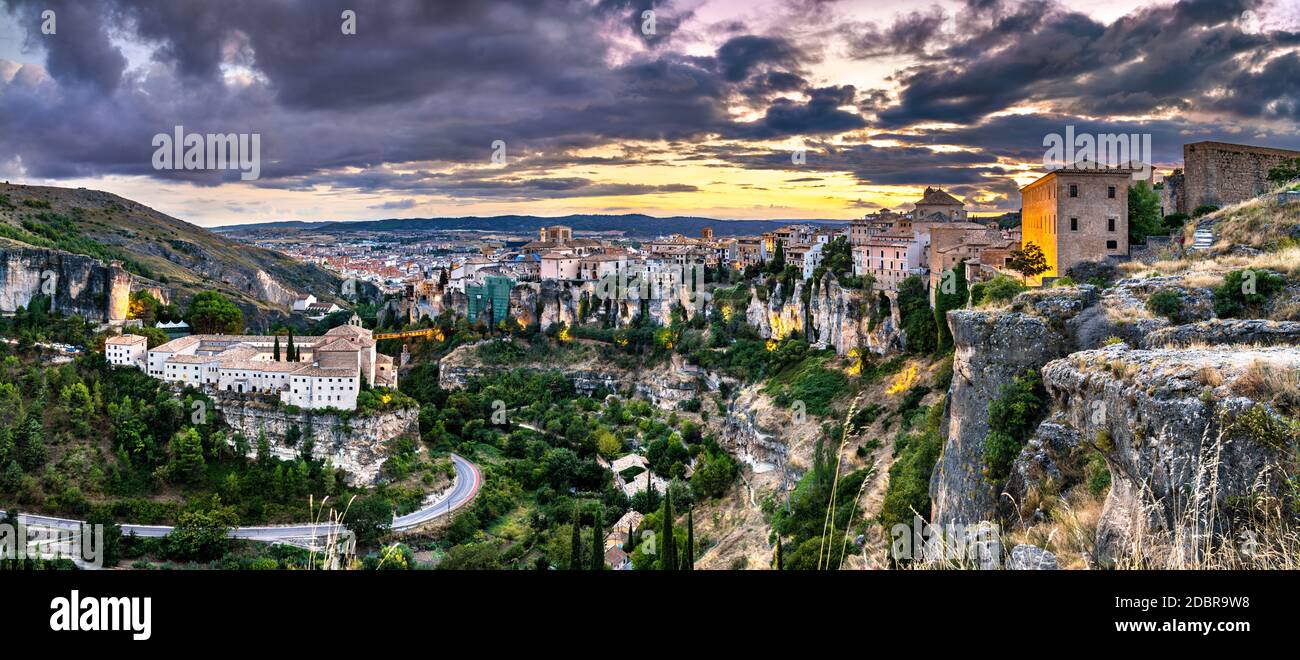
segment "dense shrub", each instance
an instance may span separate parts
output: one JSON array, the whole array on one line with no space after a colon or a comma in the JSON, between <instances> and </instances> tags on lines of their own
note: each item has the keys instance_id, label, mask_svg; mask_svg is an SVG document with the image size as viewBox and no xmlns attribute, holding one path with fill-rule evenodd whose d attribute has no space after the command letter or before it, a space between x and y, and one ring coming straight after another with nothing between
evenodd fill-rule
<instances>
[{"instance_id":1,"label":"dense shrub","mask_svg":"<svg viewBox=\"0 0 1300 660\"><path fill-rule=\"evenodd\" d=\"M1027 370L1001 387L998 397L989 404L989 432L985 442L983 461L986 476L991 480L997 482L1005 479L1009 476L1012 463L1044 414L1046 407L1046 394L1041 379L1035 370Z\"/></svg>"},{"instance_id":2,"label":"dense shrub","mask_svg":"<svg viewBox=\"0 0 1300 660\"><path fill-rule=\"evenodd\" d=\"M1244 269L1228 273L1222 284L1213 290L1215 313L1222 318L1239 317L1248 312L1255 313L1275 293L1285 287L1286 281L1282 275L1271 271Z\"/></svg>"}]
</instances>

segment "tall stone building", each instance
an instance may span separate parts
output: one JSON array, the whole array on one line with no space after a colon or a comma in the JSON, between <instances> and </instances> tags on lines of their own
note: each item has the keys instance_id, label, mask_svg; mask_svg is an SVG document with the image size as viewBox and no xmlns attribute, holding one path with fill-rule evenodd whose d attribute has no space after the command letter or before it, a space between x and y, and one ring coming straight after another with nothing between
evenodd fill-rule
<instances>
[{"instance_id":1,"label":"tall stone building","mask_svg":"<svg viewBox=\"0 0 1300 660\"><path fill-rule=\"evenodd\" d=\"M1248 199L1268 191L1273 185L1267 179L1268 171L1285 160L1300 158L1300 151L1207 141L1184 144L1183 194L1173 199L1176 212L1190 213L1202 205L1224 206Z\"/></svg>"},{"instance_id":2,"label":"tall stone building","mask_svg":"<svg viewBox=\"0 0 1300 660\"><path fill-rule=\"evenodd\" d=\"M1083 262L1128 255L1128 186L1133 172L1129 168L1064 168L1055 170L1022 188L1022 247L1034 242L1041 248L1047 260L1048 270L1030 281L1036 284L1047 278L1063 276L1069 268Z\"/></svg>"}]
</instances>

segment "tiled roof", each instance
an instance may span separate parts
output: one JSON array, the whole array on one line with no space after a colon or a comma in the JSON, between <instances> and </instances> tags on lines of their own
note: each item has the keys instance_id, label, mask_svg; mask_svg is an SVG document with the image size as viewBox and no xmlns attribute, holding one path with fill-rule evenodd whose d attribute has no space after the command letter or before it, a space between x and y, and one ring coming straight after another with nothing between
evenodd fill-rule
<instances>
[{"instance_id":1,"label":"tiled roof","mask_svg":"<svg viewBox=\"0 0 1300 660\"><path fill-rule=\"evenodd\" d=\"M127 334L123 335L111 337L105 341L106 345L132 345L140 343L147 343L147 338L143 336L137 335Z\"/></svg>"}]
</instances>

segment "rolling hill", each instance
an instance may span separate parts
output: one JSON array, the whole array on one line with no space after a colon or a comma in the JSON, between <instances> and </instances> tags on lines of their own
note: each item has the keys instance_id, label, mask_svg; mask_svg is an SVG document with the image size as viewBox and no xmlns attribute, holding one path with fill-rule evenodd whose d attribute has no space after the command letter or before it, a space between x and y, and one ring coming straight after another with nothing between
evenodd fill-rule
<instances>
[{"instance_id":1,"label":"rolling hill","mask_svg":"<svg viewBox=\"0 0 1300 660\"><path fill-rule=\"evenodd\" d=\"M96 190L4 184L0 184L0 236L8 246L19 244L89 256L104 262L120 261L136 282L132 289L157 288L169 301L182 303L200 290L217 290L230 297L249 315L249 320L286 315L287 305L299 294L311 293L324 300L337 300L342 280L315 265L303 263L277 252L244 244L113 194Z\"/></svg>"}]
</instances>

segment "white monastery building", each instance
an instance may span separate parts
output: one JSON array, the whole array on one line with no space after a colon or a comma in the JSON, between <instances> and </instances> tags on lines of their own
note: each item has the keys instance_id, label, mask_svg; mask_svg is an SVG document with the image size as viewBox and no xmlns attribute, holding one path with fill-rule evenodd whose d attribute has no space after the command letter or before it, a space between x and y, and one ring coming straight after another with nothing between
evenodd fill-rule
<instances>
[{"instance_id":1,"label":"white monastery building","mask_svg":"<svg viewBox=\"0 0 1300 660\"><path fill-rule=\"evenodd\" d=\"M106 353L111 364L138 367L154 378L211 390L278 395L283 403L304 408L355 410L358 392L362 384L396 388L397 374L392 357L377 353L371 331L363 328L358 317L354 314L347 324L333 328L321 336L294 336L293 341L300 358L295 362L287 361L287 337L280 337L280 360L275 359L275 336L236 335L189 335L145 351L146 337L134 335L124 335L106 340Z\"/></svg>"}]
</instances>

